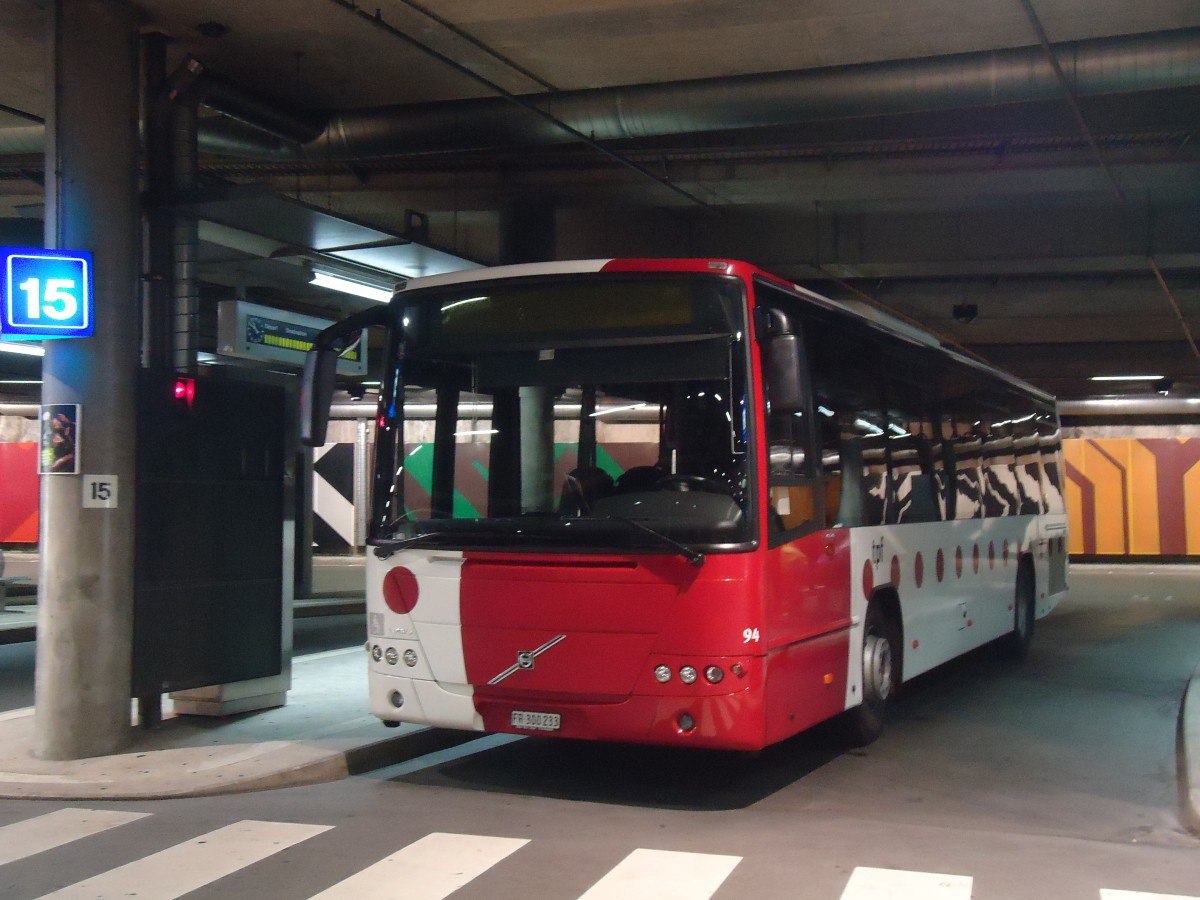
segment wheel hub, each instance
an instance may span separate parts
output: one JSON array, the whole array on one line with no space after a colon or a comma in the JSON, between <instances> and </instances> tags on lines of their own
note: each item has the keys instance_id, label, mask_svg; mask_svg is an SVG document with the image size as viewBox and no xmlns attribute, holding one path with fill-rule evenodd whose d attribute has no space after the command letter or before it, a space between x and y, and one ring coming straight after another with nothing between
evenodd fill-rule
<instances>
[{"instance_id":1,"label":"wheel hub","mask_svg":"<svg viewBox=\"0 0 1200 900\"><path fill-rule=\"evenodd\" d=\"M869 634L864 638L863 653L864 693L870 699L886 700L890 696L892 681L892 664L890 643L884 636L877 634Z\"/></svg>"}]
</instances>

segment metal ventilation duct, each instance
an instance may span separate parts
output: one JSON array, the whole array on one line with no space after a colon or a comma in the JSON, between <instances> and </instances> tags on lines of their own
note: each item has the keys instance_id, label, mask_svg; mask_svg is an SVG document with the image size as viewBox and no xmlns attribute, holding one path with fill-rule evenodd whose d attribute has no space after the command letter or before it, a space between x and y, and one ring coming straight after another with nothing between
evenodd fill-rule
<instances>
[{"instance_id":1,"label":"metal ventilation duct","mask_svg":"<svg viewBox=\"0 0 1200 900\"><path fill-rule=\"evenodd\" d=\"M324 117L289 110L196 64L187 72L194 81L184 86L205 105L234 120L201 121L200 147L207 152L262 159L312 158L319 161L375 158L425 152L456 151L573 142L581 133L599 142L679 134L800 124L809 121L961 109L1061 99L1063 90L1039 45L977 53L660 84L535 94L512 99L501 97L347 111ZM1055 45L1056 55L1076 97L1200 86L1200 27ZM0 132L0 153L29 152L33 126Z\"/></svg>"},{"instance_id":2,"label":"metal ventilation duct","mask_svg":"<svg viewBox=\"0 0 1200 900\"><path fill-rule=\"evenodd\" d=\"M817 120L950 110L1062 98L1062 89L1040 46L986 52L789 72L523 96L520 101L546 112L572 128L599 141L794 124ZM366 158L409 153L571 142L573 135L504 97L449 103L412 105L343 112L332 117L326 132L314 145L335 158ZM1200 85L1200 28L1056 45L1058 59L1077 97Z\"/></svg>"}]
</instances>

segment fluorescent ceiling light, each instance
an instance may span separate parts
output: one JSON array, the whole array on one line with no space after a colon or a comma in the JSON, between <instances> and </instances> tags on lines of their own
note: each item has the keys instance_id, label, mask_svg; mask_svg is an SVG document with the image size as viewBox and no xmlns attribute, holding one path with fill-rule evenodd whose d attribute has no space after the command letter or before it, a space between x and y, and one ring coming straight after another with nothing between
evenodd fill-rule
<instances>
[{"instance_id":1,"label":"fluorescent ceiling light","mask_svg":"<svg viewBox=\"0 0 1200 900\"><path fill-rule=\"evenodd\" d=\"M391 301L392 291L366 284L336 275L315 271L309 283L322 287L385 303Z\"/></svg>"},{"instance_id":2,"label":"fluorescent ceiling light","mask_svg":"<svg viewBox=\"0 0 1200 900\"><path fill-rule=\"evenodd\" d=\"M0 384L7 385L39 385L43 383L41 380L9 379L0 379Z\"/></svg>"},{"instance_id":3,"label":"fluorescent ceiling light","mask_svg":"<svg viewBox=\"0 0 1200 900\"><path fill-rule=\"evenodd\" d=\"M478 296L457 301L447 304L440 309L443 313L460 306L466 305L488 300L489 298L485 296Z\"/></svg>"},{"instance_id":4,"label":"fluorescent ceiling light","mask_svg":"<svg viewBox=\"0 0 1200 900\"><path fill-rule=\"evenodd\" d=\"M1091 376L1089 380L1100 382L1107 381L1111 382L1128 381L1150 381L1161 380L1164 376L1156 374L1137 374L1133 375L1103 375Z\"/></svg>"},{"instance_id":5,"label":"fluorescent ceiling light","mask_svg":"<svg viewBox=\"0 0 1200 900\"><path fill-rule=\"evenodd\" d=\"M0 342L0 352L23 355L43 357L45 353L44 348L38 345L27 344L12 342Z\"/></svg>"},{"instance_id":6,"label":"fluorescent ceiling light","mask_svg":"<svg viewBox=\"0 0 1200 900\"><path fill-rule=\"evenodd\" d=\"M626 411L643 408L648 404L641 402L627 405L611 407L596 411L590 414L591 417L598 417L622 411Z\"/></svg>"}]
</instances>

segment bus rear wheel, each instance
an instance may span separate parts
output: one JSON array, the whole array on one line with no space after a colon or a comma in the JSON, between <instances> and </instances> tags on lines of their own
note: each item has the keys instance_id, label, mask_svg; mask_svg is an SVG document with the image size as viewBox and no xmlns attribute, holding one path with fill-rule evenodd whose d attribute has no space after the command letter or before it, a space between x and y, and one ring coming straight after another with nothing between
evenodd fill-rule
<instances>
[{"instance_id":1,"label":"bus rear wheel","mask_svg":"<svg viewBox=\"0 0 1200 900\"><path fill-rule=\"evenodd\" d=\"M1034 632L1034 624L1036 613L1035 580L1032 568L1027 562L1023 562L1019 568L1014 597L1014 630L1004 638L1004 647L1005 655L1014 660L1021 660L1027 656Z\"/></svg>"},{"instance_id":2,"label":"bus rear wheel","mask_svg":"<svg viewBox=\"0 0 1200 900\"><path fill-rule=\"evenodd\" d=\"M862 703L846 713L847 737L856 746L864 746L876 740L882 732L885 712L896 691L900 668L900 642L896 624L889 618L880 602L873 600L868 605L864 626L862 652Z\"/></svg>"}]
</instances>

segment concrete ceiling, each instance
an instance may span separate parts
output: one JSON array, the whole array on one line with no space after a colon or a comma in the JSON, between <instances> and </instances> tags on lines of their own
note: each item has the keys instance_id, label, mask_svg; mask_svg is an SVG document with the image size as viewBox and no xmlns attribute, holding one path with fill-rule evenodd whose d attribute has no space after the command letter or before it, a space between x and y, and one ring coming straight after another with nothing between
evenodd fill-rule
<instances>
[{"instance_id":1,"label":"concrete ceiling","mask_svg":"<svg viewBox=\"0 0 1200 900\"><path fill-rule=\"evenodd\" d=\"M209 185L256 185L398 236L410 233L413 210L426 217L429 244L483 264L501 259L501 218L520 208L553 210L556 257L691 255L742 258L838 298L871 298L1067 399L1113 390L1086 380L1090 374L1158 373L1200 396L1200 360L1190 339L1200 327L1200 3L1182 0L712 0L375 0L361 10L342 0L213 1L142 0L144 28L169 35L169 70L191 54L214 72L318 123L376 126L380 109L412 121L373 144L337 144L333 124L305 149L204 155L201 174ZM46 115L43 2L0 0L0 136ZM206 246L204 271L209 299L241 292L259 301L333 307L336 300L265 264L249 236L242 251L225 241ZM12 152L0 157L0 218L39 215L39 159ZM770 103L782 90L793 93L784 114ZM961 303L978 308L971 322L952 315ZM604 117L589 111L599 97L617 111ZM515 117L515 137L487 118ZM1039 42L1054 46L1061 82Z\"/></svg>"}]
</instances>

